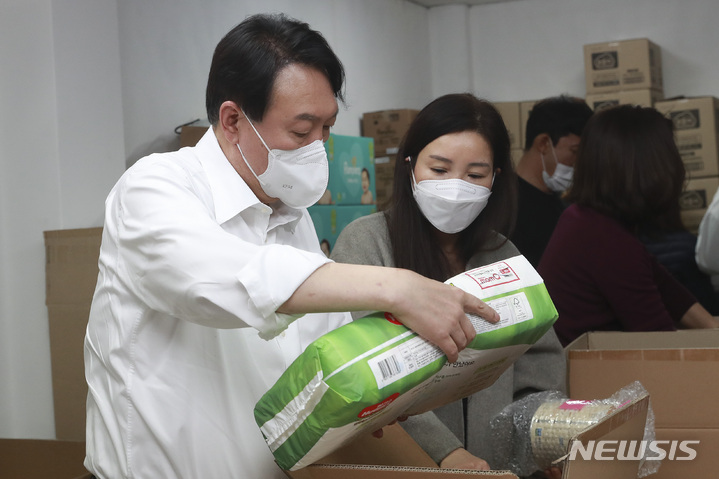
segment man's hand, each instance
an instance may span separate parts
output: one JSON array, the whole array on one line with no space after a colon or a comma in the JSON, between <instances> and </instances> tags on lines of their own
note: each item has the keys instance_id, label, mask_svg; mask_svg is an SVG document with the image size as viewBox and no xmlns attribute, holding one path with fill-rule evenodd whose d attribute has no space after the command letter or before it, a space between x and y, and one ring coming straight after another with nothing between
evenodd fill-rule
<instances>
[{"instance_id":1,"label":"man's hand","mask_svg":"<svg viewBox=\"0 0 719 479\"><path fill-rule=\"evenodd\" d=\"M471 454L467 450L460 448L452 452L441 461L440 468L447 469L465 469L485 471L490 471L490 466L486 461Z\"/></svg>"},{"instance_id":2,"label":"man's hand","mask_svg":"<svg viewBox=\"0 0 719 479\"><path fill-rule=\"evenodd\" d=\"M447 356L449 362L456 362L460 350L465 348L474 337L476 332L466 314L474 314L492 323L499 322L499 315L493 309L476 297L456 287L426 278L407 270L396 270L400 278L403 290L394 308L390 310L398 320L427 340L438 346Z\"/></svg>"},{"instance_id":3,"label":"man's hand","mask_svg":"<svg viewBox=\"0 0 719 479\"><path fill-rule=\"evenodd\" d=\"M399 321L442 350L450 362L456 362L459 353L474 337L476 333L466 314L473 314L493 323L500 321L497 312L476 297L456 287L424 277L417 273L405 269L334 263L327 263L316 270L299 286L295 292L277 311L288 314L301 314L311 312L352 311L387 311L393 314Z\"/></svg>"}]
</instances>

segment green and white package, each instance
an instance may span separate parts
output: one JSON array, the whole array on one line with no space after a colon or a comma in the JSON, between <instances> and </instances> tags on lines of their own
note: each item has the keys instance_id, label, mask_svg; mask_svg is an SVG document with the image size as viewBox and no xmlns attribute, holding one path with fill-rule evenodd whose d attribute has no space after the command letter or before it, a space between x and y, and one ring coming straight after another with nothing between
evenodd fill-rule
<instances>
[{"instance_id":1,"label":"green and white package","mask_svg":"<svg viewBox=\"0 0 719 479\"><path fill-rule=\"evenodd\" d=\"M404 414L418 414L470 395L489 386L552 326L558 315L541 278L528 261L520 255L462 273L446 281L482 299L500 314L500 323L491 324L476 316L468 315L477 332L476 338L459 354L458 361L449 364L441 350L401 324L388 313L374 313L349 323L317 339L299 356L255 406L255 419L279 466L287 470L296 470L311 464L349 442L365 431L377 430Z\"/></svg>"}]
</instances>

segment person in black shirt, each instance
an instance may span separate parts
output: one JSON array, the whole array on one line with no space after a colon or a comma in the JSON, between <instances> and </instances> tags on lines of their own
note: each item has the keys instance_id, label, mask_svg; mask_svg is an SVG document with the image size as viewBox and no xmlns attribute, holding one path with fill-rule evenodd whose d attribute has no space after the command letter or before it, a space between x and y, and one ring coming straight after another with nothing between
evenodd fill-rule
<instances>
[{"instance_id":1,"label":"person in black shirt","mask_svg":"<svg viewBox=\"0 0 719 479\"><path fill-rule=\"evenodd\" d=\"M538 264L560 216L566 206L561 197L572 181L574 165L581 135L585 125L593 112L583 99L563 95L544 99L536 103L529 114L525 130L525 150L517 164L519 205L516 225L511 240L536 269Z\"/></svg>"}]
</instances>

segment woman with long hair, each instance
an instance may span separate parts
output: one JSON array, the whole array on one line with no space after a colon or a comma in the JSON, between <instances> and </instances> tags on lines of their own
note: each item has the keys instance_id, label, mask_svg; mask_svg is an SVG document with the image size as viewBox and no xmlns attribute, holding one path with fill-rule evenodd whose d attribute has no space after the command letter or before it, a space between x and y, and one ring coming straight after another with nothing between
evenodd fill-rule
<instances>
[{"instance_id":1,"label":"woman with long hair","mask_svg":"<svg viewBox=\"0 0 719 479\"><path fill-rule=\"evenodd\" d=\"M408 269L442 282L461 272L521 254L507 238L511 231L516 213L516 178L511 161L509 136L502 118L491 103L469 94L450 94L437 98L421 110L410 126L399 148L395 168L393 195L387 210L357 219L342 231L333 249L332 258L339 262L390 266ZM492 386L465 399L408 419L403 426L440 466L486 469L493 464L495 442L490 435L489 421L508 404L529 394L549 390L564 390L565 367L563 350L551 329Z\"/></svg>"}]
</instances>

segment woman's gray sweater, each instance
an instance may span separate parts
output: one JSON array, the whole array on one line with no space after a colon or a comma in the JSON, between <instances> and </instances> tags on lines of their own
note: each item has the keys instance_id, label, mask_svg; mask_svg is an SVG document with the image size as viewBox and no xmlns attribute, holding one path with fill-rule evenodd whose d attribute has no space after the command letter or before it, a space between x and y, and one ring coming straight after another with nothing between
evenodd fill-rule
<instances>
[{"instance_id":1,"label":"woman's gray sweater","mask_svg":"<svg viewBox=\"0 0 719 479\"><path fill-rule=\"evenodd\" d=\"M420 415L411 417L401 425L438 464L451 452L462 446L472 454L487 461L493 469L498 465L496 457L507 457L493 447L497 444L490 433L490 420L509 404L530 394L555 390L565 392L566 365L564 351L552 328L510 367L492 386L473 395L466 400L466 425L463 401L457 401ZM331 258L337 262L394 267L392 250L384 213L376 213L356 219L341 232L331 253ZM497 249L476 254L468 261L467 270L521 254L513 244L508 241ZM353 317L358 318L368 313L353 313ZM527 437L527 448L531 438Z\"/></svg>"}]
</instances>

